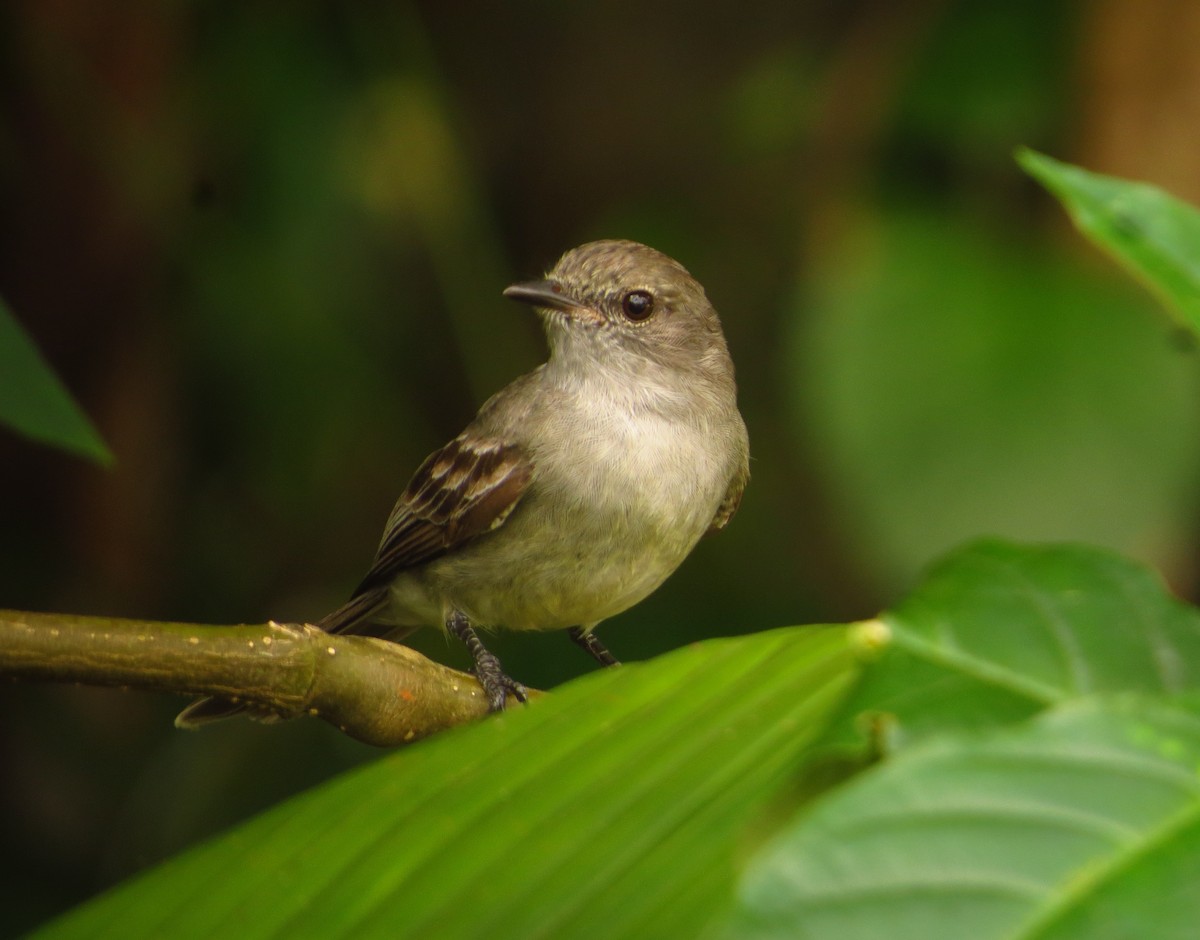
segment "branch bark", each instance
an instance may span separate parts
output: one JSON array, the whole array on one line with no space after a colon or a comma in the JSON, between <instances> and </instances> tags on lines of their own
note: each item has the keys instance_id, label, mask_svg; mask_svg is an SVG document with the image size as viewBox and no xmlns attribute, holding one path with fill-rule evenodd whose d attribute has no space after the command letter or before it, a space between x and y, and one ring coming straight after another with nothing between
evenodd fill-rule
<instances>
[{"instance_id":1,"label":"branch bark","mask_svg":"<svg viewBox=\"0 0 1200 940\"><path fill-rule=\"evenodd\" d=\"M152 691L233 698L286 719L308 714L326 720L353 738L378 746L396 746L487 715L486 696L473 676L435 663L406 646L372 637L331 635L311 625L267 623L262 625L220 626L0 610L0 676L27 681L69 682Z\"/></svg>"}]
</instances>

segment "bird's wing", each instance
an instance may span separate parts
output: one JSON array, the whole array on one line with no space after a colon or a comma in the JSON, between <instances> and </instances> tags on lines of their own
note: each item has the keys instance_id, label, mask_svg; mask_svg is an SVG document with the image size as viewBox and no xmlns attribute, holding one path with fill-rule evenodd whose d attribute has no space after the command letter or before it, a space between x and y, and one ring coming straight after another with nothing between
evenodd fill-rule
<instances>
[{"instance_id":1,"label":"bird's wing","mask_svg":"<svg viewBox=\"0 0 1200 940\"><path fill-rule=\"evenodd\" d=\"M501 525L525 493L534 468L517 446L493 438L468 438L464 434L432 454L421 464L391 512L373 565L355 593L360 593L390 582L400 571L431 561L479 535Z\"/></svg>"},{"instance_id":2,"label":"bird's wing","mask_svg":"<svg viewBox=\"0 0 1200 940\"><path fill-rule=\"evenodd\" d=\"M428 457L418 469L391 512L375 560L348 603L325 619L320 626L332 632L345 632L369 618L386 602L386 587L398 573L436 559L468 541L501 525L525 494L534 467L517 446L496 438L468 437L465 433Z\"/></svg>"},{"instance_id":3,"label":"bird's wing","mask_svg":"<svg viewBox=\"0 0 1200 940\"><path fill-rule=\"evenodd\" d=\"M711 534L724 528L733 517L739 507L744 490L749 480L749 459L747 454L731 480L725 495L721 502L706 534Z\"/></svg>"}]
</instances>

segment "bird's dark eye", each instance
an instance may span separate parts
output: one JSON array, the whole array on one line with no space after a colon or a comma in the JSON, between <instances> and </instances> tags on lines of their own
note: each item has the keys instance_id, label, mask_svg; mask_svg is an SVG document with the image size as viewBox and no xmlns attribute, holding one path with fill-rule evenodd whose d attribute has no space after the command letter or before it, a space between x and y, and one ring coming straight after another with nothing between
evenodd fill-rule
<instances>
[{"instance_id":1,"label":"bird's dark eye","mask_svg":"<svg viewBox=\"0 0 1200 940\"><path fill-rule=\"evenodd\" d=\"M634 290L625 294L622 299L622 309L626 317L633 322L646 320L652 313L654 308L654 297L646 290Z\"/></svg>"}]
</instances>

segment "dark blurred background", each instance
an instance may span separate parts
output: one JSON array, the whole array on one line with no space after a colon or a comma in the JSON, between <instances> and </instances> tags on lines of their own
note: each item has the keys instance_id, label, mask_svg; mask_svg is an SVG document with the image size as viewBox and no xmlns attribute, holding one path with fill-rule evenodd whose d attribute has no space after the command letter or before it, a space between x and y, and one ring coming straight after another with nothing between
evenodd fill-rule
<instances>
[{"instance_id":1,"label":"dark blurred background","mask_svg":"<svg viewBox=\"0 0 1200 940\"><path fill-rule=\"evenodd\" d=\"M680 259L705 286L727 325L754 451L753 480L733 526L705 543L659 593L601 630L621 659L638 660L706 636L869 616L899 596L935 556L977 534L1100 542L1157 565L1185 597L1195 590L1200 412L1196 353L1152 302L1070 230L1059 209L1014 167L1012 149L1024 143L1100 171L1149 180L1200 202L1200 5L1169 1L799 0L753 3L151 3L15 0L0 9L0 292L94 419L120 461L110 472L0 432L0 606L218 623L318 618L346 597L369 561L388 509L419 460L458 431L486 396L545 356L535 317L499 296L506 283L540 274L567 248L598 236L638 238ZM193 735L173 731L171 717L185 702L130 693L11 685L0 688L0 841L9 870L0 883L0 934L18 931L279 798L378 754L313 721L267 728L240 721ZM499 637L494 646L514 676L548 687L593 668L562 635ZM461 666L466 659L433 630L417 640L424 652Z\"/></svg>"}]
</instances>

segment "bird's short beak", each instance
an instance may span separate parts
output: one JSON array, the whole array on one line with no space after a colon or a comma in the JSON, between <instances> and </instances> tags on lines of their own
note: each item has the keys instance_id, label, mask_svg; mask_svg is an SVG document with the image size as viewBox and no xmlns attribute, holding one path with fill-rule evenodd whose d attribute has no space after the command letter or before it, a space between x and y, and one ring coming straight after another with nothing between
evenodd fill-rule
<instances>
[{"instance_id":1,"label":"bird's short beak","mask_svg":"<svg viewBox=\"0 0 1200 940\"><path fill-rule=\"evenodd\" d=\"M582 304L567 294L561 284L553 280L542 280L514 284L502 291L505 297L532 305L537 308L569 311L581 308Z\"/></svg>"}]
</instances>

